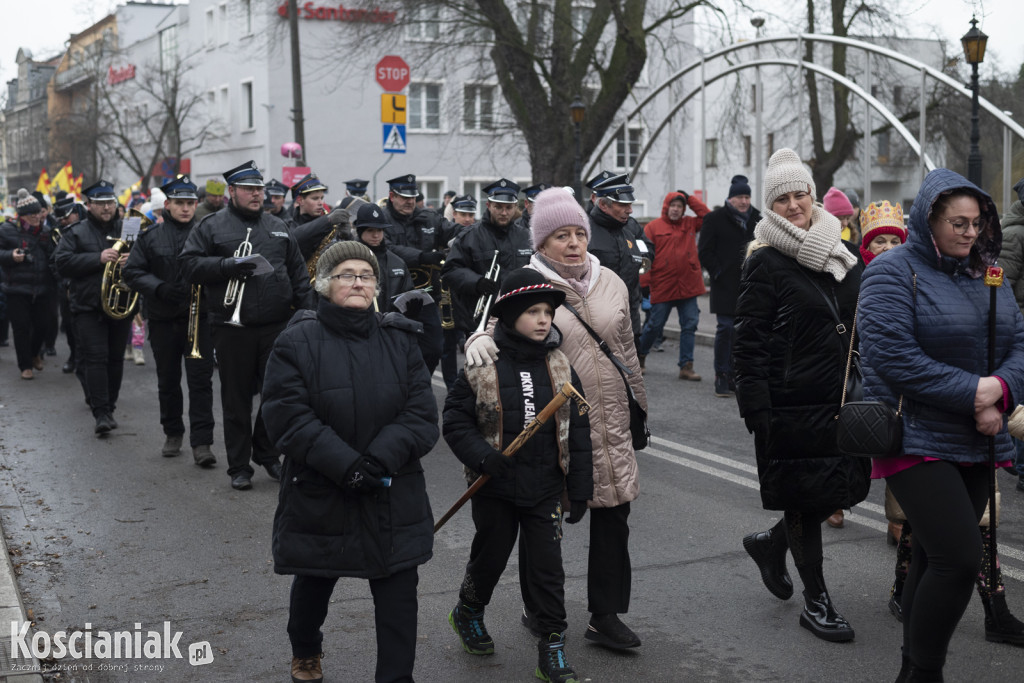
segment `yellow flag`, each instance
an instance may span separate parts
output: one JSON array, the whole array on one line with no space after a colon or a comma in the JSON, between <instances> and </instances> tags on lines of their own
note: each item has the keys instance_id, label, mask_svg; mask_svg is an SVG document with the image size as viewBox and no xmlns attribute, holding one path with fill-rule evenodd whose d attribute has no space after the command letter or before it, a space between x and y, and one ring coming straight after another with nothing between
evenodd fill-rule
<instances>
[{"instance_id":1,"label":"yellow flag","mask_svg":"<svg viewBox=\"0 0 1024 683\"><path fill-rule=\"evenodd\" d=\"M72 170L72 166L69 160L54 177L50 184L51 189L55 192L60 189L71 194L74 177Z\"/></svg>"},{"instance_id":2,"label":"yellow flag","mask_svg":"<svg viewBox=\"0 0 1024 683\"><path fill-rule=\"evenodd\" d=\"M43 168L40 175L37 183L36 190L44 194L48 194L49 190L50 181L49 176L46 169Z\"/></svg>"},{"instance_id":3,"label":"yellow flag","mask_svg":"<svg viewBox=\"0 0 1024 683\"><path fill-rule=\"evenodd\" d=\"M83 187L83 178L84 174L80 173L74 178L74 180L71 191L76 197L80 202L82 198L81 195Z\"/></svg>"}]
</instances>

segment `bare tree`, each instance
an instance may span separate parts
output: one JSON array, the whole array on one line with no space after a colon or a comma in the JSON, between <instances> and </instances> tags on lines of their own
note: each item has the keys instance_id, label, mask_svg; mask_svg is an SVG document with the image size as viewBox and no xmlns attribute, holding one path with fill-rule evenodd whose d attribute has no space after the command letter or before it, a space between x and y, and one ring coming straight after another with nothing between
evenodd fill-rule
<instances>
[{"instance_id":1,"label":"bare tree","mask_svg":"<svg viewBox=\"0 0 1024 683\"><path fill-rule=\"evenodd\" d=\"M584 160L594 152L639 80L648 58L649 43L657 44L656 34L668 31L674 23L689 17L700 6L722 15L713 0L597 0L585 7L570 0L405 0L395 23L360 27L353 42L378 41L394 42L395 32L407 31L433 38L412 45L419 63L444 63L445 57L476 47L480 77L494 77L511 114L510 128L524 138L534 178L567 185L573 180L573 158L574 128L569 115L570 102L580 96L588 107L580 145ZM339 46L348 58L358 59L353 43ZM331 60L316 60L322 67Z\"/></svg>"},{"instance_id":2,"label":"bare tree","mask_svg":"<svg viewBox=\"0 0 1024 683\"><path fill-rule=\"evenodd\" d=\"M104 81L97 85L99 134L97 139L101 150L121 160L142 182L143 189L148 189L157 164L165 164L166 175L178 174L182 160L216 135L215 123L206 111L202 94L190 87L189 75L193 67L189 60L176 60L168 65L149 64L137 69L133 80L114 84Z\"/></svg>"}]
</instances>

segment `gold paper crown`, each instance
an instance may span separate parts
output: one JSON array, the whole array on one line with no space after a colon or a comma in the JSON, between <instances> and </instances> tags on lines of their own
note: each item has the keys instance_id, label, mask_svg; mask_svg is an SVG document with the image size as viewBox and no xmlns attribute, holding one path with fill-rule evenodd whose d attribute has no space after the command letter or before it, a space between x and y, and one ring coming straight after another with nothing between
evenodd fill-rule
<instances>
[{"instance_id":1,"label":"gold paper crown","mask_svg":"<svg viewBox=\"0 0 1024 683\"><path fill-rule=\"evenodd\" d=\"M893 205L886 199L879 203L871 203L861 211L860 219L862 234L866 235L870 231L880 227L887 226L906 230L902 208L899 202Z\"/></svg>"},{"instance_id":2,"label":"gold paper crown","mask_svg":"<svg viewBox=\"0 0 1024 683\"><path fill-rule=\"evenodd\" d=\"M223 195L227 184L223 182L211 179L206 182L205 188L207 193L211 195L218 196Z\"/></svg>"}]
</instances>

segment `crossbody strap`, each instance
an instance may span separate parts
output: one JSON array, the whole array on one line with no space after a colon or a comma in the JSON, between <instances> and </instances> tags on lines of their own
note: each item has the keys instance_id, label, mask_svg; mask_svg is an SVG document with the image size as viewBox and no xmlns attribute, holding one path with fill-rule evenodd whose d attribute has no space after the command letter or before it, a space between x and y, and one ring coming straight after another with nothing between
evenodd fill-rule
<instances>
[{"instance_id":1,"label":"crossbody strap","mask_svg":"<svg viewBox=\"0 0 1024 683\"><path fill-rule=\"evenodd\" d=\"M615 356L608 345L584 319L576 309L569 303L563 301L562 306L570 311L580 322L593 339L597 342L599 347L618 370L626 375L633 375L632 371L619 359Z\"/></svg>"}]
</instances>

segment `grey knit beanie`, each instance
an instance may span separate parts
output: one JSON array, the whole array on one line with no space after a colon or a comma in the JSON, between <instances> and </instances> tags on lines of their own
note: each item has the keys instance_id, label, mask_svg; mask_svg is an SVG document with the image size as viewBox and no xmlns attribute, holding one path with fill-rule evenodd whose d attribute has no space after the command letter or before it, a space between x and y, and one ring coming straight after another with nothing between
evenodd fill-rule
<instances>
[{"instance_id":1,"label":"grey knit beanie","mask_svg":"<svg viewBox=\"0 0 1024 683\"><path fill-rule=\"evenodd\" d=\"M770 209L775 199L790 192L801 191L809 192L812 198L816 200L816 190L812 176L802 163L795 151L788 148L782 148L775 152L770 158L763 182L763 204L764 208Z\"/></svg>"},{"instance_id":2,"label":"grey knit beanie","mask_svg":"<svg viewBox=\"0 0 1024 683\"><path fill-rule=\"evenodd\" d=\"M347 240L338 242L332 245L322 254L317 262L316 271L317 291L326 296L328 291L327 278L338 264L350 259L364 260L371 266L373 273L379 281L380 275L379 264L375 256L368 246L358 241Z\"/></svg>"}]
</instances>

